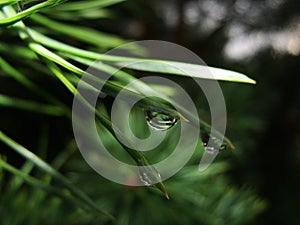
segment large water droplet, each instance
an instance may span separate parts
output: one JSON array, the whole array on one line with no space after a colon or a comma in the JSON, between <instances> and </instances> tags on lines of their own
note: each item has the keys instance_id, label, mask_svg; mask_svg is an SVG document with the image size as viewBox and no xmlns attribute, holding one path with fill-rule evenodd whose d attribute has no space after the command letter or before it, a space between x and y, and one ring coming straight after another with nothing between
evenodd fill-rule
<instances>
[{"instance_id":1,"label":"large water droplet","mask_svg":"<svg viewBox=\"0 0 300 225\"><path fill-rule=\"evenodd\" d=\"M160 131L164 131L169 129L177 123L178 119L174 117L167 114L161 113L155 111L149 110L144 110L147 123L150 127L156 130Z\"/></svg>"},{"instance_id":2,"label":"large water droplet","mask_svg":"<svg viewBox=\"0 0 300 225\"><path fill-rule=\"evenodd\" d=\"M161 182L161 177L157 170L152 166L139 166L139 177L143 184L147 186L151 186L155 184L156 183Z\"/></svg>"}]
</instances>

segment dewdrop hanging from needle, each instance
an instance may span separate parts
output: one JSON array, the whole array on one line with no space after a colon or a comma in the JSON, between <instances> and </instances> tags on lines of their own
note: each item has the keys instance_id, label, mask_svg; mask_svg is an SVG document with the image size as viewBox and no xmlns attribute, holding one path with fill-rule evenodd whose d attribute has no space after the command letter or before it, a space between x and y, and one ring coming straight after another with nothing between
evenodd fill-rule
<instances>
[{"instance_id":1,"label":"dewdrop hanging from needle","mask_svg":"<svg viewBox=\"0 0 300 225\"><path fill-rule=\"evenodd\" d=\"M154 186L160 190L161 190L165 197L169 200L169 196L165 186L164 185L162 181L160 173L158 172L154 166L150 165L146 161L141 159L141 160L138 161L138 166L139 178L142 183L146 186L150 186L154 187Z\"/></svg>"}]
</instances>

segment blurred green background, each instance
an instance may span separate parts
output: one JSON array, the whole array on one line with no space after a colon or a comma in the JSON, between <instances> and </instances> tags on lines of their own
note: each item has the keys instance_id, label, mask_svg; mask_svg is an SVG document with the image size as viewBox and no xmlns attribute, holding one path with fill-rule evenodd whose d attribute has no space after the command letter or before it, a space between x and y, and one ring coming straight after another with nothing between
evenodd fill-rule
<instances>
[{"instance_id":1,"label":"blurred green background","mask_svg":"<svg viewBox=\"0 0 300 225\"><path fill-rule=\"evenodd\" d=\"M3 132L44 159L59 170L98 204L117 218L117 224L286 224L293 225L299 224L300 192L300 88L300 3L296 0L130 0L108 7L93 7L94 12L79 13L77 18L62 12L56 13L54 8L44 12L46 16L68 24L74 24L114 35L123 39L132 40L156 39L174 42L186 47L201 57L208 65L238 71L248 75L257 81L256 85L220 82L226 101L228 116L227 135L237 148L232 151L222 152L208 170L198 174L196 166L200 158L199 152L188 166L177 175L165 182L171 197L169 201L164 199L156 190L144 187L135 188L118 185L104 179L90 169L80 154L73 139L71 121L62 116L50 116L0 105L0 127ZM23 183L10 173L0 170L1 185L0 208L0 224L111 224L92 212L88 212L48 191ZM3 43L14 46L25 46L14 32L8 32L8 28L0 28L0 50L1 56L42 88L71 107L72 96L59 81L47 74L42 63L37 63L27 69L25 59L13 57ZM0 93L7 95L44 103L46 99L33 93L0 70ZM109 44L98 46L78 40L38 24L35 20L27 19L24 24L38 27L43 33L78 47L102 52L114 46ZM26 162L5 145L0 142L0 154L12 165L18 168L26 167ZM29 169L31 175L45 181L50 178L36 169ZM55 181L49 181L55 186L60 187ZM188 84L187 78L179 81ZM197 97L199 89L192 92Z\"/></svg>"}]
</instances>

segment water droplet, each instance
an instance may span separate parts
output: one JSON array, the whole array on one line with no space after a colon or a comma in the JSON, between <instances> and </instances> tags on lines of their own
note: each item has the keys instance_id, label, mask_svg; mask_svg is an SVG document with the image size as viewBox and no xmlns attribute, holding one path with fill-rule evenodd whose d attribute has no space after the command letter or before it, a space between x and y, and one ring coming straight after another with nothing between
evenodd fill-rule
<instances>
[{"instance_id":1,"label":"water droplet","mask_svg":"<svg viewBox=\"0 0 300 225\"><path fill-rule=\"evenodd\" d=\"M202 140L204 147L207 152L213 152L218 150L220 151L225 150L227 149L227 145L226 141L222 141L218 138L214 136L210 136L210 138L208 134L202 134ZM213 146L208 146L208 142L210 141L212 145Z\"/></svg>"},{"instance_id":2,"label":"water droplet","mask_svg":"<svg viewBox=\"0 0 300 225\"><path fill-rule=\"evenodd\" d=\"M149 186L151 186L151 182L146 172L141 172L140 170L139 175L140 179L144 185Z\"/></svg>"},{"instance_id":3,"label":"water droplet","mask_svg":"<svg viewBox=\"0 0 300 225\"><path fill-rule=\"evenodd\" d=\"M147 186L151 186L155 184L156 183L161 182L161 177L157 170L152 166L139 166L139 177L143 184Z\"/></svg>"},{"instance_id":4,"label":"water droplet","mask_svg":"<svg viewBox=\"0 0 300 225\"><path fill-rule=\"evenodd\" d=\"M161 190L167 199L169 199L169 196L165 187L163 183L162 184L162 179L160 174L154 166L148 164L148 162L142 159L138 161L138 167L139 177L142 183L147 186L154 186Z\"/></svg>"},{"instance_id":5,"label":"water droplet","mask_svg":"<svg viewBox=\"0 0 300 225\"><path fill-rule=\"evenodd\" d=\"M177 123L178 119L174 117L167 114L161 113L154 111L149 110L145 110L145 117L148 125L152 128L159 131L164 131L169 129Z\"/></svg>"},{"instance_id":6,"label":"water droplet","mask_svg":"<svg viewBox=\"0 0 300 225\"><path fill-rule=\"evenodd\" d=\"M218 152L219 150L219 149L214 147L208 146L203 148L205 149L204 150L208 153L213 154Z\"/></svg>"}]
</instances>

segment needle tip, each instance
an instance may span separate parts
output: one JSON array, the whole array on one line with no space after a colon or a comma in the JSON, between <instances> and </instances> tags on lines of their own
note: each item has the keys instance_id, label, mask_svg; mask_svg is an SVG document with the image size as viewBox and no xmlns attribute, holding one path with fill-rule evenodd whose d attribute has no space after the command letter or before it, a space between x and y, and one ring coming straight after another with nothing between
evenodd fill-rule
<instances>
[{"instance_id":1,"label":"needle tip","mask_svg":"<svg viewBox=\"0 0 300 225\"><path fill-rule=\"evenodd\" d=\"M166 192L165 191L164 195L167 199L168 201L170 199L168 193Z\"/></svg>"}]
</instances>

